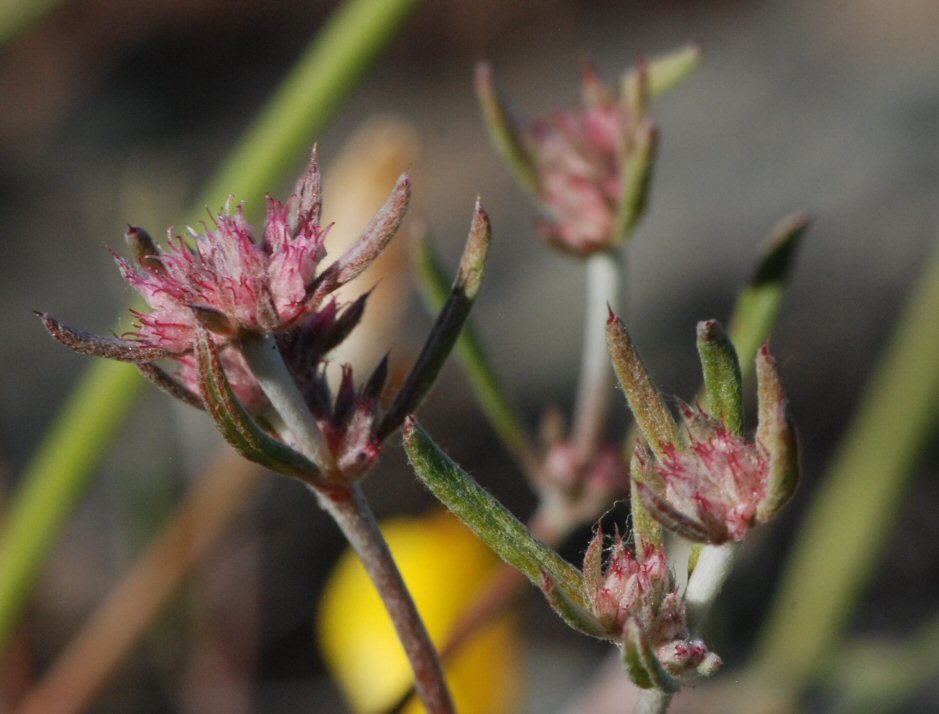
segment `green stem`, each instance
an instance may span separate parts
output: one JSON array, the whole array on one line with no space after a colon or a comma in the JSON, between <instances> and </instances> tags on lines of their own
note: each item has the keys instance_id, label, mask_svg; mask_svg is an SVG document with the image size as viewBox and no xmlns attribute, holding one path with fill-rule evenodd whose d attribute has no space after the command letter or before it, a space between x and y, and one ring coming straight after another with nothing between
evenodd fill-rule
<instances>
[{"instance_id":1,"label":"green stem","mask_svg":"<svg viewBox=\"0 0 939 714\"><path fill-rule=\"evenodd\" d=\"M7 523L0 535L0 649L1 653L36 580L40 567L64 523L82 493L104 449L115 436L133 402L139 382L132 369L121 364L101 362L92 365L66 401L53 427L46 433L22 479L22 486L10 505ZM277 184L296 156L305 151L332 112L417 4L418 0L347 0L332 17L300 59L199 200L192 215L201 213L205 205L218 206L229 193L242 197L257 197Z\"/></svg>"},{"instance_id":2,"label":"green stem","mask_svg":"<svg viewBox=\"0 0 939 714\"><path fill-rule=\"evenodd\" d=\"M936 403L939 396L939 256L938 247L918 286L904 310L884 355L866 388L861 405L847 431L800 530L757 650L757 663L767 674L797 695L815 678L828 656L838 647L844 628L886 545L912 469L936 422Z\"/></svg>"}]
</instances>

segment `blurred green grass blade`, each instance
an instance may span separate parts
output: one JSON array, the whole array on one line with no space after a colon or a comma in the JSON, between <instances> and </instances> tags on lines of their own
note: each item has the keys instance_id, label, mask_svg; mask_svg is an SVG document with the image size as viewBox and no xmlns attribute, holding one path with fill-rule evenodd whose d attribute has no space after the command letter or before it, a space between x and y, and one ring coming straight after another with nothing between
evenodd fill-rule
<instances>
[{"instance_id":1,"label":"blurred green grass blade","mask_svg":"<svg viewBox=\"0 0 939 714\"><path fill-rule=\"evenodd\" d=\"M765 627L758 642L756 663L759 669L797 694L818 675L827 657L836 651L860 594L875 569L896 519L907 481L939 415L939 287L939 245L901 315L890 342L864 392L861 405L848 428L800 529Z\"/></svg>"},{"instance_id":2,"label":"blurred green grass blade","mask_svg":"<svg viewBox=\"0 0 939 714\"><path fill-rule=\"evenodd\" d=\"M59 4L62 0L1 0L0 5L0 47L2 47L22 33L29 29L32 25L40 20L42 16Z\"/></svg>"},{"instance_id":3,"label":"blurred green grass blade","mask_svg":"<svg viewBox=\"0 0 939 714\"><path fill-rule=\"evenodd\" d=\"M306 155L312 140L332 112L420 0L349 0L336 11L289 73L196 204L193 215L202 215L204 205L219 207L228 194L253 200L276 186L297 157ZM64 522L82 493L100 456L115 435L141 383L133 368L121 364L98 361L90 365L79 383L65 402L53 427L47 432L23 475L21 488L12 500L4 528L0 534L0 653L4 648L46 556Z\"/></svg>"},{"instance_id":4,"label":"blurred green grass blade","mask_svg":"<svg viewBox=\"0 0 939 714\"><path fill-rule=\"evenodd\" d=\"M225 163L210 182L197 204L195 213L201 216L204 204L214 209L222 205L229 194L253 200L274 188L285 170L297 162L298 158L306 159L308 146L332 112L357 82L404 21L419 4L421 0L346 0L328 21L282 82Z\"/></svg>"},{"instance_id":5,"label":"blurred green grass blade","mask_svg":"<svg viewBox=\"0 0 939 714\"><path fill-rule=\"evenodd\" d=\"M456 346L456 353L467 374L478 404L495 432L509 452L524 468L533 465L537 459L522 420L495 371L478 334L470 320L465 325ZM424 235L419 239L415 252L415 259L421 294L431 314L436 314L442 307L449 291L448 278L428 236Z\"/></svg>"},{"instance_id":6,"label":"blurred green grass blade","mask_svg":"<svg viewBox=\"0 0 939 714\"><path fill-rule=\"evenodd\" d=\"M58 415L23 476L22 484L11 501L0 539L0 653L5 645L18 616L29 595L40 566L55 540L63 523L84 491L88 477L121 424L144 382L130 364L95 359Z\"/></svg>"}]
</instances>

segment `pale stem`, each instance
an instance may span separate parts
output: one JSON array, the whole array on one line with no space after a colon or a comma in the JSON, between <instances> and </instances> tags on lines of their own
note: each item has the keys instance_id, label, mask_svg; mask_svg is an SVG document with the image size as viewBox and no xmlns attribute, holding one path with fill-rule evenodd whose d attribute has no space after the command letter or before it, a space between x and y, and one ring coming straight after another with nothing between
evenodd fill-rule
<instances>
[{"instance_id":1,"label":"pale stem","mask_svg":"<svg viewBox=\"0 0 939 714\"><path fill-rule=\"evenodd\" d=\"M439 658L372 513L358 485L353 483L347 491L333 492L315 491L321 506L331 514L360 558L384 603L413 669L417 693L429 714L450 714L454 711Z\"/></svg>"},{"instance_id":2,"label":"pale stem","mask_svg":"<svg viewBox=\"0 0 939 714\"><path fill-rule=\"evenodd\" d=\"M586 302L585 325L582 359L572 430L572 439L575 451L582 460L587 460L595 451L606 415L610 397L612 380L612 369L606 343L607 306L617 310L620 281L619 253L612 250L596 252L586 260Z\"/></svg>"},{"instance_id":3,"label":"pale stem","mask_svg":"<svg viewBox=\"0 0 939 714\"><path fill-rule=\"evenodd\" d=\"M335 473L335 463L327 447L324 436L306 404L284 362L273 337L265 336L258 339L243 341L242 352L263 391L289 430L297 448L327 474Z\"/></svg>"},{"instance_id":4,"label":"pale stem","mask_svg":"<svg viewBox=\"0 0 939 714\"><path fill-rule=\"evenodd\" d=\"M738 545L732 542L717 546L707 545L702 548L693 572L689 579L685 594L688 622L692 632L696 631L723 585L732 568Z\"/></svg>"},{"instance_id":5,"label":"pale stem","mask_svg":"<svg viewBox=\"0 0 939 714\"><path fill-rule=\"evenodd\" d=\"M322 508L331 515L361 560L387 610L413 670L415 679L415 689L429 714L450 714L454 711L439 658L372 513L358 485L353 484L332 490L311 488ZM300 450L328 475L336 474L336 467L322 433L285 365L273 338L269 336L243 344L243 353L262 389L286 425Z\"/></svg>"},{"instance_id":6,"label":"pale stem","mask_svg":"<svg viewBox=\"0 0 939 714\"><path fill-rule=\"evenodd\" d=\"M635 704L634 714L664 714L667 710L671 700L672 695L656 689L641 690Z\"/></svg>"}]
</instances>

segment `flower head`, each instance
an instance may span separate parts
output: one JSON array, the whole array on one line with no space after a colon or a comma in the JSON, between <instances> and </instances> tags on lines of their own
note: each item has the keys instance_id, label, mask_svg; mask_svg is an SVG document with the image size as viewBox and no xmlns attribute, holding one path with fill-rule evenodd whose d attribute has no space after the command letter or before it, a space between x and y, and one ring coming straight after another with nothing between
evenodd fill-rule
<instances>
[{"instance_id":1,"label":"flower head","mask_svg":"<svg viewBox=\"0 0 939 714\"><path fill-rule=\"evenodd\" d=\"M786 399L776 365L765 344L759 351L756 360L759 418L755 437L747 438L743 432L740 367L732 344L717 321L704 321L698 324L698 348L704 374L705 391L709 406L718 417L682 403L682 429L676 424L648 373L621 320L612 315L607 327L609 347L615 370L646 443L637 443L631 471L636 492L645 510L667 528L690 540L715 544L742 540L752 527L769 521L792 495L798 479L798 455L794 431L787 416Z\"/></svg>"},{"instance_id":2,"label":"flower head","mask_svg":"<svg viewBox=\"0 0 939 714\"><path fill-rule=\"evenodd\" d=\"M641 632L659 661L672 675L708 674L720 667L720 659L709 651L703 641L691 639L687 624L684 604L675 586L663 545L642 545L638 553L629 548L618 532L615 536L604 567L601 561L605 539L599 527L585 553L584 568L584 583L587 599L595 616L610 637L622 643L630 627L636 627Z\"/></svg>"},{"instance_id":3,"label":"flower head","mask_svg":"<svg viewBox=\"0 0 939 714\"><path fill-rule=\"evenodd\" d=\"M619 92L605 85L591 66L582 71L582 105L568 109L557 109L544 118L529 122L517 117L495 87L489 65L479 65L476 77L476 90L493 143L513 169L521 184L536 196L544 214L538 230L549 243L566 252L582 256L613 247L628 238L644 212L657 140L655 125L646 115L649 96L678 81L694 67L698 55L697 48L686 48L651 63L639 62L624 75Z\"/></svg>"},{"instance_id":4,"label":"flower head","mask_svg":"<svg viewBox=\"0 0 939 714\"><path fill-rule=\"evenodd\" d=\"M681 405L689 442L681 448L674 444L664 445L662 456L657 459L641 444L636 445L636 461L641 471L637 476L639 493L645 507L662 520L673 520L681 526L679 532L713 544L742 540L757 522L758 509L766 494L770 473L768 452L762 445L732 434L724 425L701 410Z\"/></svg>"}]
</instances>

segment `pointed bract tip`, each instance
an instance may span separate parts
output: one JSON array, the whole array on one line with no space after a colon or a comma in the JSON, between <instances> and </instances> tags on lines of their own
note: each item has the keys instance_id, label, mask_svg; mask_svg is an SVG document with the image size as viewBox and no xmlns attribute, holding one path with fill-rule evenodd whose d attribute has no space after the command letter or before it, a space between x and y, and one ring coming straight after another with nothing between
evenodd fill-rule
<instances>
[{"instance_id":1,"label":"pointed bract tip","mask_svg":"<svg viewBox=\"0 0 939 714\"><path fill-rule=\"evenodd\" d=\"M698 322L696 326L698 337L702 339L707 339L711 337L715 330L720 326L716 319L706 319Z\"/></svg>"},{"instance_id":2,"label":"pointed bract tip","mask_svg":"<svg viewBox=\"0 0 939 714\"><path fill-rule=\"evenodd\" d=\"M607 318L607 326L611 325L619 321L619 319L609 302L607 302L608 315Z\"/></svg>"}]
</instances>

